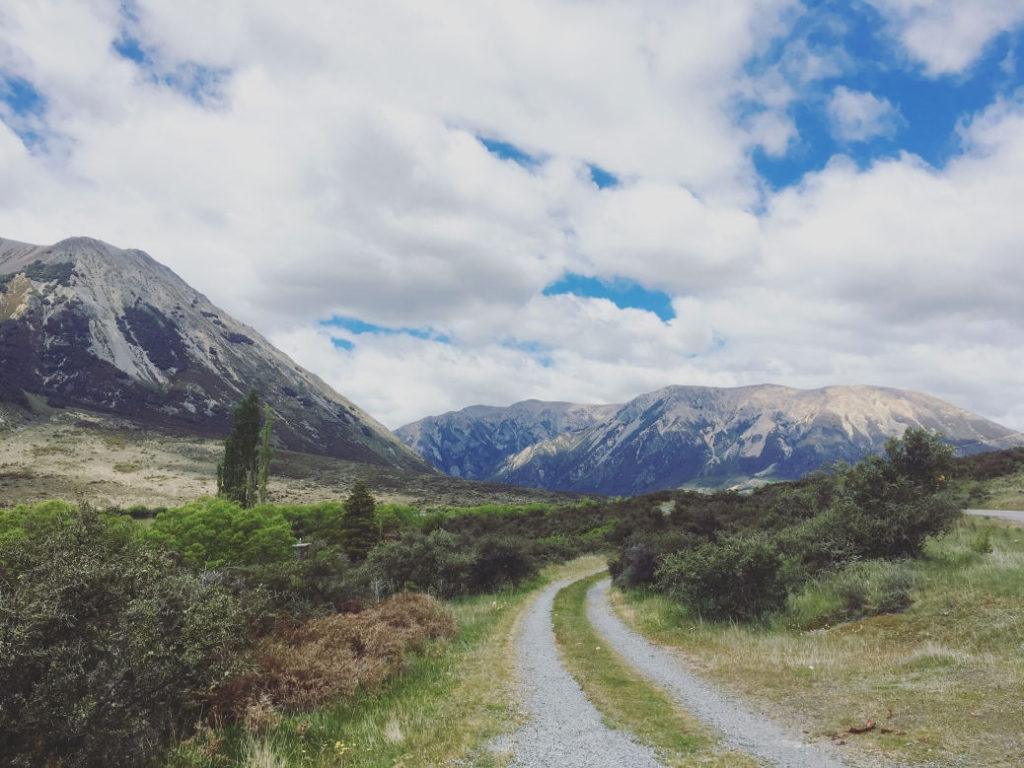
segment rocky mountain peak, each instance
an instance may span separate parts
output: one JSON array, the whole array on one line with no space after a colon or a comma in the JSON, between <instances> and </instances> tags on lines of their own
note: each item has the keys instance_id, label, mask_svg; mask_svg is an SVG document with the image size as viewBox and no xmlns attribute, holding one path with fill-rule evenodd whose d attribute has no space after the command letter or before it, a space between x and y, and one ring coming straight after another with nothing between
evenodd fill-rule
<instances>
[{"instance_id":1,"label":"rocky mountain peak","mask_svg":"<svg viewBox=\"0 0 1024 768\"><path fill-rule=\"evenodd\" d=\"M73 237L47 247L0 239L0 390L0 401L26 404L26 393L45 396L52 405L68 404L129 417L153 428L215 436L227 435L233 406L254 386L274 411L279 442L285 448L430 472L431 468L371 417L271 345L259 333L226 314L164 266L140 250L120 249L93 238Z\"/></svg>"},{"instance_id":2,"label":"rocky mountain peak","mask_svg":"<svg viewBox=\"0 0 1024 768\"><path fill-rule=\"evenodd\" d=\"M397 430L399 437L442 470L468 477L554 489L624 495L682 486L704 488L736 487L776 479L793 479L836 460L857 461L866 453L880 451L889 437L901 435L910 426L942 432L963 454L1024 444L1024 436L929 395L911 391L869 386L834 386L809 391L769 384L732 388L672 386L638 396L624 405L518 404L504 408L475 407L422 420ZM500 437L512 424L515 440ZM560 418L536 419L542 413L558 414Z\"/></svg>"}]
</instances>

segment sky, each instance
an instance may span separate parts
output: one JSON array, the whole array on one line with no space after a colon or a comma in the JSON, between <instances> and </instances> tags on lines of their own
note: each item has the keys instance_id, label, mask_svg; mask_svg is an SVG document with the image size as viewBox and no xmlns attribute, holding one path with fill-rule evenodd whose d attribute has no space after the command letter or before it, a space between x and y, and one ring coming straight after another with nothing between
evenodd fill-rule
<instances>
[{"instance_id":1,"label":"sky","mask_svg":"<svg viewBox=\"0 0 1024 768\"><path fill-rule=\"evenodd\" d=\"M729 0L315 0L6 0L0 7L0 237L45 245L80 234L148 253L390 427L473 404L504 405L527 398L618 403L670 384L734 386L769 382L803 388L866 383L925 391L1019 430L1024 422L1024 0Z\"/></svg>"}]
</instances>

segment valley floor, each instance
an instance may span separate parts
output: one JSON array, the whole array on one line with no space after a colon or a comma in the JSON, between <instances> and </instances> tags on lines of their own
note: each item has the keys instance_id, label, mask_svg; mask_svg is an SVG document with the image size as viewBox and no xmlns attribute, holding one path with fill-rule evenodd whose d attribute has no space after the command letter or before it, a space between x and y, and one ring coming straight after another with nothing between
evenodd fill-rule
<instances>
[{"instance_id":1,"label":"valley floor","mask_svg":"<svg viewBox=\"0 0 1024 768\"><path fill-rule=\"evenodd\" d=\"M224 441L205 438L167 435L140 428L132 422L106 415L72 409L52 410L43 417L0 424L0 507L35 503L56 498L74 502L86 502L97 508L143 506L149 508L178 506L199 497L216 493L216 466L223 456ZM271 464L270 501L281 504L305 504L345 498L358 478L370 485L379 501L424 506L470 506L487 503L526 504L535 502L559 503L578 498L577 495L467 481L438 474L423 474L278 449Z\"/></svg>"}]
</instances>

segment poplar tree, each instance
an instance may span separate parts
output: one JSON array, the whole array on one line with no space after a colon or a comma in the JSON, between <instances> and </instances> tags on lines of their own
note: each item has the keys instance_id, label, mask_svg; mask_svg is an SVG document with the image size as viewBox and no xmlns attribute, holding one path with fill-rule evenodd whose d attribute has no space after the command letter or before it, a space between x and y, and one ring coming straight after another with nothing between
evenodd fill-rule
<instances>
[{"instance_id":1,"label":"poplar tree","mask_svg":"<svg viewBox=\"0 0 1024 768\"><path fill-rule=\"evenodd\" d=\"M272 448L270 443L273 420L272 412L269 405L264 404L264 422L260 434L260 444L257 465L257 503L266 504L268 494L267 490L269 473L269 466L272 455Z\"/></svg>"},{"instance_id":2,"label":"poplar tree","mask_svg":"<svg viewBox=\"0 0 1024 768\"><path fill-rule=\"evenodd\" d=\"M218 495L222 496L236 502L245 507L251 506L255 499L256 482L258 470L257 444L260 436L260 411L257 391L253 388L234 410L232 429L225 443L224 459L218 466Z\"/></svg>"}]
</instances>

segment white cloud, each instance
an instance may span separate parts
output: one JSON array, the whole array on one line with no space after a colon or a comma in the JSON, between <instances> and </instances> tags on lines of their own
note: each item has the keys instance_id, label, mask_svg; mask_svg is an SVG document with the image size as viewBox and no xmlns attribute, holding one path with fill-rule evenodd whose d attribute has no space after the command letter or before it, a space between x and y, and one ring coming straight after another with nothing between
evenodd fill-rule
<instances>
[{"instance_id":1,"label":"white cloud","mask_svg":"<svg viewBox=\"0 0 1024 768\"><path fill-rule=\"evenodd\" d=\"M1020 203L1024 196L1024 110L1019 99L1005 99L960 126L964 155L939 171L908 154L860 170L840 157L784 193L764 193L749 158L754 145L776 156L802 148L789 110L809 83L836 76L850 64L839 54L791 41L778 65L753 78L743 65L786 30L798 5L782 0L671 3L448 0L427 5L397 0L356 4L139 1L136 24L119 15L117 3L22 0L0 10L0 68L33 82L46 99L47 151L28 151L7 126L0 124L0 236L44 243L79 233L146 250L390 426L473 402L507 403L527 397L614 402L671 383L728 385L770 381L801 386L861 382L920 388L1024 428L1019 404L1024 337L1017 321L1022 288ZM676 318L665 324L649 312L619 309L606 300L540 294L566 271L629 278L672 295ZM840 137L855 142L894 130L895 106L873 94L837 89L831 102ZM217 104L201 104L152 77L190 65L229 69ZM319 322L336 313L391 327L433 328L452 343L402 335L349 334L354 350L337 349ZM512 142L545 160L530 169L487 153L477 134ZM119 57L111 46L127 25L153 59L152 72ZM883 5L910 42L924 4L890 1ZM598 190L590 179L589 162L619 177L620 185ZM961 61L975 50L957 36ZM1000 5L1000 25L1015 17Z\"/></svg>"},{"instance_id":2,"label":"white cloud","mask_svg":"<svg viewBox=\"0 0 1024 768\"><path fill-rule=\"evenodd\" d=\"M911 56L923 63L927 73L934 76L960 73L969 67L981 54L987 44L999 33L1015 28L1024 23L1024 0L867 0L887 17L901 41Z\"/></svg>"},{"instance_id":3,"label":"white cloud","mask_svg":"<svg viewBox=\"0 0 1024 768\"><path fill-rule=\"evenodd\" d=\"M844 86L838 86L834 90L827 104L827 113L829 117L833 135L842 142L860 142L883 136L890 138L894 136L901 120L899 112L887 99L877 97L870 93L852 91Z\"/></svg>"}]
</instances>

